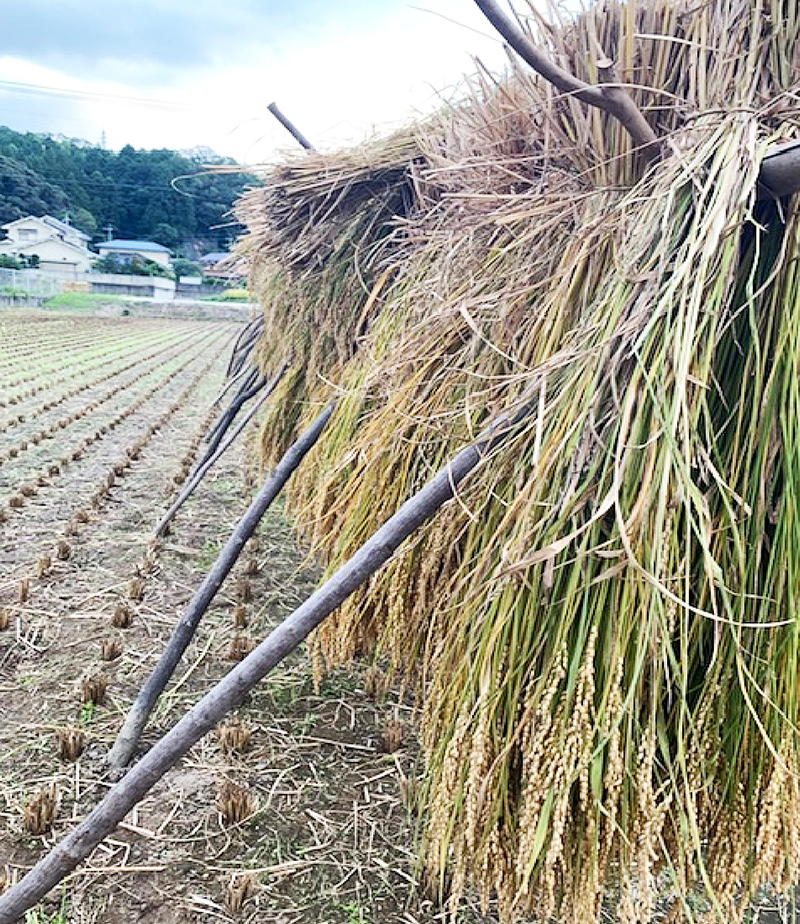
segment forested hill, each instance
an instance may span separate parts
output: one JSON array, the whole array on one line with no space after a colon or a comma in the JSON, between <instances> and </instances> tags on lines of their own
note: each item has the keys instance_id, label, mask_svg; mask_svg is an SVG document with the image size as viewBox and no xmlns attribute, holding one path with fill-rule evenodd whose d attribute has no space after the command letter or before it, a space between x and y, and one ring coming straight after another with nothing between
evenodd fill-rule
<instances>
[{"instance_id":1,"label":"forested hill","mask_svg":"<svg viewBox=\"0 0 800 924\"><path fill-rule=\"evenodd\" d=\"M202 242L206 249L222 250L239 231L228 214L236 197L256 180L251 176L240 174L210 174L201 170L201 164L235 162L215 156L208 149L179 153L168 150L136 150L128 145L117 153L75 140L57 140L46 135L16 132L0 126L0 225L27 215L50 214L59 219L65 218L98 240L107 238L109 226L114 238L153 240L174 249L189 241Z\"/></svg>"}]
</instances>

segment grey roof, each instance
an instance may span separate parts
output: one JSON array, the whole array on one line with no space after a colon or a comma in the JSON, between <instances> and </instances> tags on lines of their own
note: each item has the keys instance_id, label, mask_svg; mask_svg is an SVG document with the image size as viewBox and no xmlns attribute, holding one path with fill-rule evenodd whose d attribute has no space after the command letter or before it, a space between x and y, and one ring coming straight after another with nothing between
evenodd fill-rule
<instances>
[{"instance_id":1,"label":"grey roof","mask_svg":"<svg viewBox=\"0 0 800 924\"><path fill-rule=\"evenodd\" d=\"M71 236L75 236L87 241L90 240L90 236L81 231L76 227L65 223L49 215L35 216L29 215L24 217L2 225L2 229L7 229L31 219L41 221L62 233L67 233Z\"/></svg>"},{"instance_id":2,"label":"grey roof","mask_svg":"<svg viewBox=\"0 0 800 924\"><path fill-rule=\"evenodd\" d=\"M222 260L231 256L231 254L227 252L218 252L216 253L208 253L199 258L199 262L205 264L214 264L219 262Z\"/></svg>"},{"instance_id":3,"label":"grey roof","mask_svg":"<svg viewBox=\"0 0 800 924\"><path fill-rule=\"evenodd\" d=\"M172 253L167 247L151 241L114 239L114 240L101 242L97 244L98 249L129 251L145 251L167 253Z\"/></svg>"},{"instance_id":4,"label":"grey roof","mask_svg":"<svg viewBox=\"0 0 800 924\"><path fill-rule=\"evenodd\" d=\"M90 236L81 231L76 227L61 221L49 215L43 215L40 219L52 227L64 233L79 237L86 240L90 240Z\"/></svg>"}]
</instances>

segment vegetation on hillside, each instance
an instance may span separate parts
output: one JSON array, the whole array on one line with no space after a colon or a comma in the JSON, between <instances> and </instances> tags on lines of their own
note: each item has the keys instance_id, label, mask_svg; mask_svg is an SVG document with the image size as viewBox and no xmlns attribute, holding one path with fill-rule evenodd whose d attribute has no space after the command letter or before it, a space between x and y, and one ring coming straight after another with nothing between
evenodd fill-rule
<instances>
[{"instance_id":1,"label":"vegetation on hillside","mask_svg":"<svg viewBox=\"0 0 800 924\"><path fill-rule=\"evenodd\" d=\"M229 215L233 202L255 181L250 175L232 173L216 174L203 171L203 164L234 164L207 151L180 153L168 150L137 150L128 145L117 153L77 140L58 140L42 134L20 133L0 125L0 225L28 215L50 214L62 220L67 215L72 223L98 239L105 239L108 227L115 238L151 239L174 249L186 241L202 241L210 251L225 249L241 230Z\"/></svg>"}]
</instances>

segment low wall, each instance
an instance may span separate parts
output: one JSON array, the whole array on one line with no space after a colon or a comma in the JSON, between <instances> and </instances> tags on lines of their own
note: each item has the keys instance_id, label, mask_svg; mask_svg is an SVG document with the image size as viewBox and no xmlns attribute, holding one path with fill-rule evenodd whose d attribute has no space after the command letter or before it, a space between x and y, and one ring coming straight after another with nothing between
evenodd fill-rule
<instances>
[{"instance_id":1,"label":"low wall","mask_svg":"<svg viewBox=\"0 0 800 924\"><path fill-rule=\"evenodd\" d=\"M155 298L161 300L171 300L175 294L175 282L171 279L159 276L141 276L117 274L94 273L86 275L83 279L90 284L92 293L109 294L127 296L139 296Z\"/></svg>"}]
</instances>

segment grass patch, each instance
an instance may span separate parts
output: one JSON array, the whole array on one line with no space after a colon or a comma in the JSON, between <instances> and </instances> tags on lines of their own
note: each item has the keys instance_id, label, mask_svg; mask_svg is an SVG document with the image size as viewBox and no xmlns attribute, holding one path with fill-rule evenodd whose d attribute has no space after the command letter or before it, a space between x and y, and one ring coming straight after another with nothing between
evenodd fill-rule
<instances>
[{"instance_id":1,"label":"grass patch","mask_svg":"<svg viewBox=\"0 0 800 924\"><path fill-rule=\"evenodd\" d=\"M78 313L91 313L107 305L123 307L127 299L111 295L71 292L67 292L49 299L42 304L43 310L64 311Z\"/></svg>"}]
</instances>

